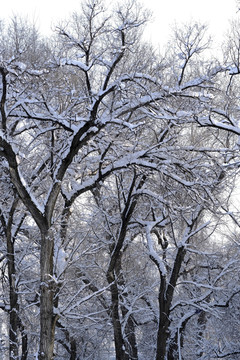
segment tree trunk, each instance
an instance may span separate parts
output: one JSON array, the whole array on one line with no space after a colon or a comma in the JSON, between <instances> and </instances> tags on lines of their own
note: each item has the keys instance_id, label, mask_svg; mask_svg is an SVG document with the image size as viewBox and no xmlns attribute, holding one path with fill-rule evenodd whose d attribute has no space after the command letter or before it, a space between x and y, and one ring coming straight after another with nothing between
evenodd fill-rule
<instances>
[{"instance_id":1,"label":"tree trunk","mask_svg":"<svg viewBox=\"0 0 240 360\"><path fill-rule=\"evenodd\" d=\"M111 285L110 287L112 300L112 319L114 334L114 339L116 356L116 360L130 360L126 358L126 355L124 349L124 342L122 334L121 324L119 314L119 300L118 289L116 281L114 281Z\"/></svg>"},{"instance_id":2,"label":"tree trunk","mask_svg":"<svg viewBox=\"0 0 240 360\"><path fill-rule=\"evenodd\" d=\"M137 360L138 358L137 347L135 335L135 329L134 325L133 320L130 315L127 321L125 332L126 332L126 341L124 340L119 312L119 294L118 287L116 279L111 283L111 277L108 276L108 280L111 284L110 288L111 292L112 308L112 321L114 333L114 340L115 346L116 360ZM123 312L123 307L121 307Z\"/></svg>"},{"instance_id":3,"label":"tree trunk","mask_svg":"<svg viewBox=\"0 0 240 360\"><path fill-rule=\"evenodd\" d=\"M22 353L21 360L27 360L28 350L28 338L23 325L21 322L21 320L19 317L19 325L21 333L22 341Z\"/></svg>"},{"instance_id":4,"label":"tree trunk","mask_svg":"<svg viewBox=\"0 0 240 360\"><path fill-rule=\"evenodd\" d=\"M9 359L14 360L18 358L18 313L19 309L18 302L18 295L16 289L16 282L15 284L16 276L15 262L14 249L14 243L11 232L12 226L12 217L14 209L14 205L10 212L8 223L6 230L7 246L8 272L9 284L9 292L10 310L9 315L10 319L9 320Z\"/></svg>"},{"instance_id":5,"label":"tree trunk","mask_svg":"<svg viewBox=\"0 0 240 360\"><path fill-rule=\"evenodd\" d=\"M188 322L192 317L195 314L191 314L190 316L183 321L180 328L177 328L174 336L169 344L168 351L167 359L170 360L174 360L178 357L180 357L180 353L184 343L184 334L186 326Z\"/></svg>"},{"instance_id":6,"label":"tree trunk","mask_svg":"<svg viewBox=\"0 0 240 360\"><path fill-rule=\"evenodd\" d=\"M157 338L157 345L156 360L166 360L168 342L170 338L170 320L169 315L170 317L170 309L178 277L179 277L179 273L186 251L184 247L180 247L177 252L168 285L167 286L166 280L166 276L164 276L160 273L161 281L160 279L159 297L158 295L159 307L159 322Z\"/></svg>"},{"instance_id":7,"label":"tree trunk","mask_svg":"<svg viewBox=\"0 0 240 360\"><path fill-rule=\"evenodd\" d=\"M169 327L170 323L169 316L169 304L166 298L166 279L162 275L161 279L161 283L159 291L159 295L158 299L159 303L159 322L157 338L157 345L156 360L166 360L167 344L167 342L169 338Z\"/></svg>"},{"instance_id":8,"label":"tree trunk","mask_svg":"<svg viewBox=\"0 0 240 360\"><path fill-rule=\"evenodd\" d=\"M128 294L127 293L123 293L118 295L124 300L122 302L121 300L121 305L120 305L123 318L126 322L124 333L123 335L125 348L126 358L129 358L129 360L137 360L138 358L138 354L137 343L135 333L135 327L134 320L131 314L129 314L129 311L126 306L123 305L127 299ZM117 280L118 285L122 288L125 288L125 280L123 275L122 266L122 258L121 254L120 254L117 259L115 268L116 272Z\"/></svg>"},{"instance_id":9,"label":"tree trunk","mask_svg":"<svg viewBox=\"0 0 240 360\"><path fill-rule=\"evenodd\" d=\"M70 342L70 352L71 350L70 356L70 360L76 360L77 356L77 351L76 340L74 339L73 338Z\"/></svg>"},{"instance_id":10,"label":"tree trunk","mask_svg":"<svg viewBox=\"0 0 240 360\"><path fill-rule=\"evenodd\" d=\"M125 343L126 353L128 354L129 360L138 360L138 351L135 333L135 326L134 321L131 315L127 315L128 317L125 328L125 334L126 338L124 342ZM126 315L128 311L125 307L122 306L122 311L123 315Z\"/></svg>"},{"instance_id":11,"label":"tree trunk","mask_svg":"<svg viewBox=\"0 0 240 360\"><path fill-rule=\"evenodd\" d=\"M206 327L206 321L207 323L206 315L205 311L201 311L199 315L197 323L198 323L198 330L197 337L199 344L198 346L197 353L199 357L202 357L204 353L202 349L201 345L203 341L204 335L204 331Z\"/></svg>"},{"instance_id":12,"label":"tree trunk","mask_svg":"<svg viewBox=\"0 0 240 360\"><path fill-rule=\"evenodd\" d=\"M18 298L15 286L15 275L16 277L14 259L13 246L9 246L12 240L8 239L8 272L9 276L10 296L10 310L9 317L10 315L9 326L9 358L10 360L14 360L18 358L18 303Z\"/></svg>"},{"instance_id":13,"label":"tree trunk","mask_svg":"<svg viewBox=\"0 0 240 360\"><path fill-rule=\"evenodd\" d=\"M40 345L39 360L52 360L54 356L54 345L55 327L57 318L53 311L54 307L54 295L56 287L56 284L53 279L53 262L54 242L52 238L49 233L46 234L42 234L41 240L42 240L41 244L40 267L41 277L40 300Z\"/></svg>"}]
</instances>

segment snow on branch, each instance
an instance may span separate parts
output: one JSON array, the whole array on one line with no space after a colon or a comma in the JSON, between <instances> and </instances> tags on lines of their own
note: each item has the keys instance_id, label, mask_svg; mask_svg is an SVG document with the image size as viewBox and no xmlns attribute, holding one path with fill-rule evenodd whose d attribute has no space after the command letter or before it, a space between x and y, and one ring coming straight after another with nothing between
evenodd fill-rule
<instances>
[{"instance_id":1,"label":"snow on branch","mask_svg":"<svg viewBox=\"0 0 240 360\"><path fill-rule=\"evenodd\" d=\"M240 128L237 126L224 122L216 120L211 117L211 115L207 115L209 116L199 117L195 117L195 119L200 126L205 127L211 127L221 129L237 135L240 135Z\"/></svg>"},{"instance_id":2,"label":"snow on branch","mask_svg":"<svg viewBox=\"0 0 240 360\"><path fill-rule=\"evenodd\" d=\"M76 60L64 58L62 58L58 60L59 66L70 65L77 67L81 70L85 72L89 71L89 69L90 69L92 65L91 64L87 66L83 62Z\"/></svg>"},{"instance_id":3,"label":"snow on branch","mask_svg":"<svg viewBox=\"0 0 240 360\"><path fill-rule=\"evenodd\" d=\"M158 269L161 274L161 276L166 276L167 274L167 270L165 265L163 261L157 253L154 248L153 244L153 240L151 234L152 229L160 222L164 219L161 219L163 218L159 219L154 222L150 222L145 226L145 230L146 234L147 244L149 256L153 262L157 265Z\"/></svg>"},{"instance_id":4,"label":"snow on branch","mask_svg":"<svg viewBox=\"0 0 240 360\"><path fill-rule=\"evenodd\" d=\"M36 223L38 224L39 228L43 229L46 225L43 214L43 209L38 203L27 184L23 176L20 171L17 160L17 152L11 144L0 129L0 145L3 149L2 154L6 159L8 163L9 167L9 171L12 179L12 181L26 207L28 208L32 215Z\"/></svg>"}]
</instances>

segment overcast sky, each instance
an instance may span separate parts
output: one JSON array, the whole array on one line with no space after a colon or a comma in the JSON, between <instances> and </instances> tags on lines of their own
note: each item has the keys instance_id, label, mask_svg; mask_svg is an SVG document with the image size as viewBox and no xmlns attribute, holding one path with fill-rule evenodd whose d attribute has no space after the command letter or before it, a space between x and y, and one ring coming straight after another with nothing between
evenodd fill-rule
<instances>
[{"instance_id":1,"label":"overcast sky","mask_svg":"<svg viewBox=\"0 0 240 360\"><path fill-rule=\"evenodd\" d=\"M151 40L156 44L163 45L169 36L171 26L175 21L180 22L186 22L192 19L207 23L209 24L209 30L213 37L217 41L222 37L228 26L229 20L240 16L237 12L236 0L203 0L199 1L195 0L141 0L141 2L153 12L153 22L148 25L146 37ZM1 2L0 18L8 18L15 14L20 14L28 17L30 21L34 20L43 35L50 34L51 29L60 19L67 18L73 11L80 10L80 0L69 0L65 1L57 0L7 0Z\"/></svg>"}]
</instances>

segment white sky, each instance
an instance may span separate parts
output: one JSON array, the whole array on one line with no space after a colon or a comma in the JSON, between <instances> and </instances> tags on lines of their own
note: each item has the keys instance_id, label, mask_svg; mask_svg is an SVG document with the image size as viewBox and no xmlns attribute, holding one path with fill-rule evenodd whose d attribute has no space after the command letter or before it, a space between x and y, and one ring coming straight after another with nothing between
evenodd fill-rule
<instances>
[{"instance_id":1,"label":"white sky","mask_svg":"<svg viewBox=\"0 0 240 360\"><path fill-rule=\"evenodd\" d=\"M153 13L153 22L148 27L146 38L162 46L169 39L170 27L175 21L180 22L186 22L191 20L197 20L208 24L210 33L215 41L219 41L222 37L228 26L229 20L240 16L237 12L236 0L141 0L145 7L149 8ZM61 19L67 18L74 11L80 9L80 0L69 0L65 1L57 0L2 0L0 10L0 19L7 19L14 14L18 14L28 16L30 21L34 20L42 33L45 35L50 33L52 27Z\"/></svg>"}]
</instances>

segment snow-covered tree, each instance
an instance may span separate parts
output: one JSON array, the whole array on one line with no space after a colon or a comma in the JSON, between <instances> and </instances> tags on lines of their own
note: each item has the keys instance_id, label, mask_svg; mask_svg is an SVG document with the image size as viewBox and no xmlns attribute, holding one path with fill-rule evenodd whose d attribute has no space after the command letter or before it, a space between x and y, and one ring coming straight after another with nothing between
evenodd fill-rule
<instances>
[{"instance_id":1,"label":"snow-covered tree","mask_svg":"<svg viewBox=\"0 0 240 360\"><path fill-rule=\"evenodd\" d=\"M209 45L205 25L191 24L175 31L175 38L164 56L157 55L149 45L141 41L142 29L147 20L147 14L133 0L106 11L101 0L84 1L80 14L75 13L67 23L60 24L53 39L47 43L39 38L36 31L15 18L1 40L0 65L0 108L1 116L0 147L2 204L0 208L2 293L7 289L9 295L1 300L1 308L9 318L9 352L11 360L37 358L41 360L60 359L105 359L115 351L117 360L135 360L148 357L158 360L191 358L193 346L202 360L210 348L220 356L229 350L222 347L216 350L214 326L222 308L237 298L238 292L227 287L230 272L237 273L236 262L216 245L215 234L225 215L238 161L236 90L235 76L239 73L233 46L226 64L200 58Z\"/></svg>"}]
</instances>

